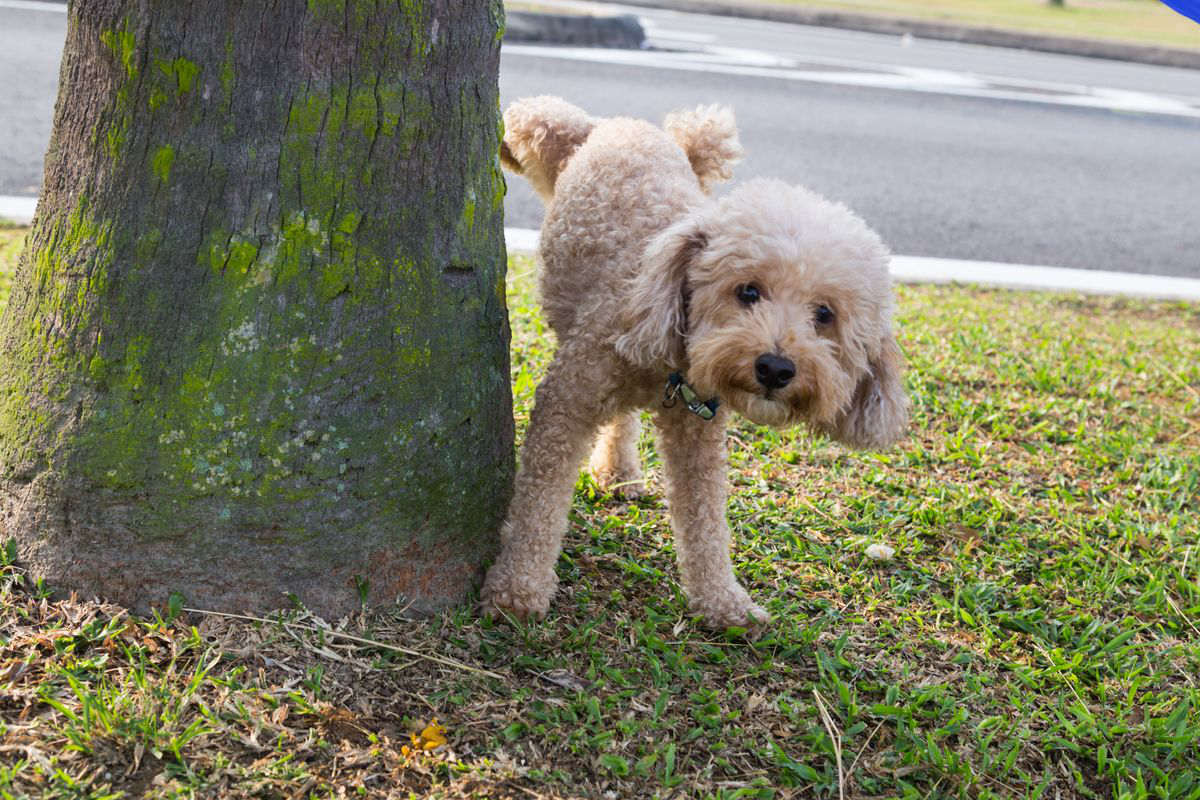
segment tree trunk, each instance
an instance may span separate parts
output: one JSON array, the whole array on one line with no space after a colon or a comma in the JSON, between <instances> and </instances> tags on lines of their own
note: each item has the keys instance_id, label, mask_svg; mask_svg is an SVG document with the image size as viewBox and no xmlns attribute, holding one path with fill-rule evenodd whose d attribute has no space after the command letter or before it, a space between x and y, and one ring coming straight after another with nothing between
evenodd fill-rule
<instances>
[{"instance_id":1,"label":"tree trunk","mask_svg":"<svg viewBox=\"0 0 1200 800\"><path fill-rule=\"evenodd\" d=\"M43 195L0 331L0 492L5 538L16 536L21 559L53 587L100 595L143 610L179 590L190 603L229 609L274 609L294 599L329 615L402 597L424 609L461 599L491 551L512 478L512 448L497 88L501 2L321 0L264 5L236 0L74 0L70 19Z\"/></svg>"}]
</instances>

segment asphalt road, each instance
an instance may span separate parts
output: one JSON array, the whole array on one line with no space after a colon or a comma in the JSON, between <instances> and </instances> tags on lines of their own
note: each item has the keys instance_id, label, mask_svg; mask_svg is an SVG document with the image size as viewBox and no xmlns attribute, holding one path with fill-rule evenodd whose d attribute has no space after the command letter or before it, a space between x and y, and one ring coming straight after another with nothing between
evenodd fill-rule
<instances>
[{"instance_id":1,"label":"asphalt road","mask_svg":"<svg viewBox=\"0 0 1200 800\"><path fill-rule=\"evenodd\" d=\"M905 45L897 37L651 11L652 43L664 48L745 48L760 56L793 59L795 68L870 75L898 69L945 71L917 90L766 77L770 68L735 74L564 59L532 47L508 49L501 66L502 101L530 94L558 94L598 115L629 115L659 120L669 109L719 101L735 107L747 155L734 180L767 174L804 184L850 205L884 236L895 252L904 254L1200 277L1200 115L1186 115L1200 109L1200 72L960 44L918 41ZM1066 105L1081 96L1091 99L1094 87L1108 88L1116 106L1140 93L1179 103L1179 113L1152 113ZM541 215L540 203L520 178L511 178L507 225L537 228ZM977 84L1020 91L955 95L954 76L975 78ZM1028 100L1007 96L1027 91Z\"/></svg>"},{"instance_id":2,"label":"asphalt road","mask_svg":"<svg viewBox=\"0 0 1200 800\"><path fill-rule=\"evenodd\" d=\"M734 179L767 174L806 185L850 205L877 228L897 253L1200 277L1200 72L999 49L741 20L640 11L647 19L656 53L586 52L506 46L500 73L503 102L528 94L558 93L597 115L625 114L658 120L671 109L718 101L735 107L748 156ZM0 1L0 151L0 194L35 194L52 113L65 15L7 7ZM510 178L507 225L537 228L541 206L521 178Z\"/></svg>"},{"instance_id":3,"label":"asphalt road","mask_svg":"<svg viewBox=\"0 0 1200 800\"><path fill-rule=\"evenodd\" d=\"M38 193L41 183L43 160L49 137L57 91L59 63L66 29L66 14L18 9L0 6L0 195L29 195Z\"/></svg>"}]
</instances>

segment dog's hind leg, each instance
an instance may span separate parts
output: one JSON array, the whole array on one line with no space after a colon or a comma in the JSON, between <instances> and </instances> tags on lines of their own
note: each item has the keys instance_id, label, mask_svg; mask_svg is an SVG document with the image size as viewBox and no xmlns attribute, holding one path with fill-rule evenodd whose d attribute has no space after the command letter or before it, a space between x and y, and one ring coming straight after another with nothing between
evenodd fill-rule
<instances>
[{"instance_id":1,"label":"dog's hind leg","mask_svg":"<svg viewBox=\"0 0 1200 800\"><path fill-rule=\"evenodd\" d=\"M480 598L484 615L493 616L506 612L521 618L541 618L546 614L557 583L555 567L567 521L572 493L583 461L599 424L612 413L611 402L614 387L606 366L572 353L582 348L565 345L561 347L536 393L535 402L522 450L512 498L501 532L501 551L486 577ZM592 342L581 345L585 353L594 350Z\"/></svg>"},{"instance_id":2,"label":"dog's hind leg","mask_svg":"<svg viewBox=\"0 0 1200 800\"><path fill-rule=\"evenodd\" d=\"M722 410L714 420L704 420L679 406L658 412L654 419L659 431L659 448L664 464L665 485L682 583L692 611L701 617L707 626L720 629L732 626L750 627L769 621L768 612L756 605L735 577L730 556L730 531L726 518L727 488L725 437L725 420L728 412Z\"/></svg>"},{"instance_id":3,"label":"dog's hind leg","mask_svg":"<svg viewBox=\"0 0 1200 800\"><path fill-rule=\"evenodd\" d=\"M601 489L626 498L636 498L645 494L645 487L638 446L641 425L638 411L621 413L602 428L593 448L589 463L589 470Z\"/></svg>"}]
</instances>

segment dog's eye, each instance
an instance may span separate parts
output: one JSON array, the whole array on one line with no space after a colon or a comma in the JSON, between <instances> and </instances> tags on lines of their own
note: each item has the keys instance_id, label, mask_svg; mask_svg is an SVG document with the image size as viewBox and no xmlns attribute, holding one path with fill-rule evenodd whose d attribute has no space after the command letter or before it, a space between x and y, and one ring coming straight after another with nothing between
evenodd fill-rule
<instances>
[{"instance_id":1,"label":"dog's eye","mask_svg":"<svg viewBox=\"0 0 1200 800\"><path fill-rule=\"evenodd\" d=\"M826 326L832 323L835 317L834 311L826 305L822 304L817 307L814 318L817 324L821 326Z\"/></svg>"},{"instance_id":2,"label":"dog's eye","mask_svg":"<svg viewBox=\"0 0 1200 800\"><path fill-rule=\"evenodd\" d=\"M761 293L759 288L754 284L744 284L738 286L735 291L737 297L740 302L746 305L751 305L757 302L761 299Z\"/></svg>"}]
</instances>

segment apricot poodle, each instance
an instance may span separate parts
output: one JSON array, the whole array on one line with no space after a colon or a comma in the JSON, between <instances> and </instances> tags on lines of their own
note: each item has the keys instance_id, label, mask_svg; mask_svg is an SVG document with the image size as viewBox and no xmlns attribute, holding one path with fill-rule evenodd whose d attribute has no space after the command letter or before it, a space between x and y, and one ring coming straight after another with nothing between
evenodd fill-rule
<instances>
[{"instance_id":1,"label":"apricot poodle","mask_svg":"<svg viewBox=\"0 0 1200 800\"><path fill-rule=\"evenodd\" d=\"M716 200L707 194L713 184L728 179L741 151L731 110L713 106L668 115L662 128L630 118L597 119L557 97L521 99L506 110L501 158L505 167L527 178L547 205L538 255L543 308L559 343L555 357L537 391L511 503L501 533L501 551L481 590L484 613L539 618L547 613L557 582L555 571L577 472L591 448L590 469L602 487L638 494L643 480L637 449L640 409L653 410L681 578L691 608L709 627L755 626L769 619L733 575L727 519L725 429L731 409L755 422L778 427L804 423L854 447L883 447L895 441L907 426L907 399L901 384L901 358L893 337L889 254L879 237L846 207L777 180L754 179Z\"/></svg>"}]
</instances>

